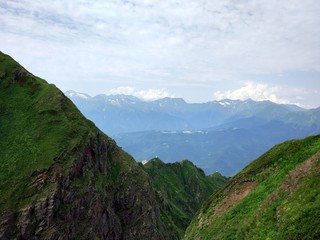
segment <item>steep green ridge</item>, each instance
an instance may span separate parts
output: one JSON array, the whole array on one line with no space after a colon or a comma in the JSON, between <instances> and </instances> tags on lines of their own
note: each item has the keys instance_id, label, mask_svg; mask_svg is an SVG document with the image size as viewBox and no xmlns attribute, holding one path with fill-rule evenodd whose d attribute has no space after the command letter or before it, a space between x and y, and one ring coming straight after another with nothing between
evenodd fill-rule
<instances>
[{"instance_id":1,"label":"steep green ridge","mask_svg":"<svg viewBox=\"0 0 320 240\"><path fill-rule=\"evenodd\" d=\"M274 147L245 168L228 182L224 188L213 195L206 201L193 219L186 232L184 239L320 239L320 190L319 186L320 176L320 135L298 140L289 141Z\"/></svg>"},{"instance_id":2,"label":"steep green ridge","mask_svg":"<svg viewBox=\"0 0 320 240\"><path fill-rule=\"evenodd\" d=\"M200 206L200 204L214 192L220 188L226 182L227 178L217 173L213 174L209 176L205 176L203 170L199 169L191 162L187 160L184 160L180 162L172 163L164 163L158 158L154 158L143 165L144 170L148 173L151 179L151 183L155 190L156 190L161 207L162 218L168 223L174 231L178 231L181 237L182 237L186 228L189 224L194 214Z\"/></svg>"},{"instance_id":3,"label":"steep green ridge","mask_svg":"<svg viewBox=\"0 0 320 240\"><path fill-rule=\"evenodd\" d=\"M2 210L5 207L21 207L18 199L23 192L26 182L30 182L30 177L35 170L47 169L54 163L55 159L63 160L63 164L72 164L65 161L71 160L73 156L68 157L63 155L77 155L68 153L69 150L81 145L81 141L94 136L94 127L92 123L81 117L79 112L73 105L55 86L48 84L43 80L33 76L20 66L12 59L2 54L0 56L0 112L1 116L0 121L0 144L1 148L0 155L0 190L3 196L0 200L0 206Z\"/></svg>"},{"instance_id":4,"label":"steep green ridge","mask_svg":"<svg viewBox=\"0 0 320 240\"><path fill-rule=\"evenodd\" d=\"M17 63L10 57L0 52L0 197L0 239L172 239L177 238L177 234L170 231L167 225L162 221L155 193L152 188L149 177L130 156L119 148L112 139L108 138L80 113L68 98L54 86L31 74Z\"/></svg>"}]
</instances>

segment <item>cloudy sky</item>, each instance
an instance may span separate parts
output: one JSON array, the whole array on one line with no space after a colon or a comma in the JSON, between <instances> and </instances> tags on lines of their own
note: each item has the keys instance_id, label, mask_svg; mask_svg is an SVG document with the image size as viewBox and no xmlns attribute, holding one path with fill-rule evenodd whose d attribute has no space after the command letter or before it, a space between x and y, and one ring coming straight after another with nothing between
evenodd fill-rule
<instances>
[{"instance_id":1,"label":"cloudy sky","mask_svg":"<svg viewBox=\"0 0 320 240\"><path fill-rule=\"evenodd\" d=\"M144 99L149 100L167 96L182 97L189 102L204 102L221 98L241 99L270 100L280 103L295 103L305 107L316 107L320 105L320 5L318 0L236 0L170 0L166 1L150 0L77 0L72 1L64 0L47 1L39 0L0 0L0 51L10 55L33 73L56 85L65 92L70 89L94 95L101 93L108 94L124 93L138 96Z\"/></svg>"}]
</instances>

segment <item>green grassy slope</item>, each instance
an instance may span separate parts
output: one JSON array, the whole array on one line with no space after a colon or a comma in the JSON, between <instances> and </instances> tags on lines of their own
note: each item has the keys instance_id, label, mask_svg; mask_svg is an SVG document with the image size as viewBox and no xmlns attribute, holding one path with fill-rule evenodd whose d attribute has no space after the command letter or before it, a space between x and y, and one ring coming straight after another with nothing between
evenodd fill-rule
<instances>
[{"instance_id":1,"label":"green grassy slope","mask_svg":"<svg viewBox=\"0 0 320 240\"><path fill-rule=\"evenodd\" d=\"M31 180L30 177L34 171L48 168L54 163L55 159L61 160L63 164L67 165L66 159L73 159L68 156L63 156L73 154L68 151L74 148L94 134L93 124L81 116L80 112L73 105L54 85L48 84L45 81L30 74L12 59L4 54L0 54L0 144L1 148L0 155L0 191L2 196L0 200L0 208L9 207L19 208L22 203L26 201L25 196L34 194L24 191L29 189L24 186Z\"/></svg>"},{"instance_id":2,"label":"green grassy slope","mask_svg":"<svg viewBox=\"0 0 320 240\"><path fill-rule=\"evenodd\" d=\"M320 239L320 190L319 186L320 176L320 135L298 140L289 141L276 146L250 164L230 180L222 190L213 195L205 202L192 221L186 232L185 239Z\"/></svg>"},{"instance_id":3,"label":"green grassy slope","mask_svg":"<svg viewBox=\"0 0 320 240\"><path fill-rule=\"evenodd\" d=\"M53 85L31 74L10 57L0 52L0 234L0 238L10 238L27 239L34 238L36 233L39 239L56 239L58 235L63 238L88 239L109 237L113 239L126 238L134 239L149 238L166 238L171 234L160 220L160 214L153 190L149 183L149 177L139 166L132 157L118 147L115 142L104 134L82 115L68 98L64 96L62 92Z\"/></svg>"},{"instance_id":4,"label":"green grassy slope","mask_svg":"<svg viewBox=\"0 0 320 240\"><path fill-rule=\"evenodd\" d=\"M218 173L209 176L205 176L204 172L198 168L191 162L186 160L174 163L163 163L159 158L154 158L143 165L144 170L148 173L151 179L151 182L158 195L158 198L161 206L163 219L171 226L174 231L178 231L181 237L183 235L185 230L192 218L192 217L203 201L215 191L219 189L226 181L227 179Z\"/></svg>"}]
</instances>

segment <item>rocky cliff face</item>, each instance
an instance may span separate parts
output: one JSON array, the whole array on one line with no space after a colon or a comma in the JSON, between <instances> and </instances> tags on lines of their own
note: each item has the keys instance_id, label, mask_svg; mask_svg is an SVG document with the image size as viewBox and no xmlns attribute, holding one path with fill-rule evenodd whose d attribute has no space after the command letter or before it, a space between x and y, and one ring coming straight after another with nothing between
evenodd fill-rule
<instances>
[{"instance_id":1,"label":"rocky cliff face","mask_svg":"<svg viewBox=\"0 0 320 240\"><path fill-rule=\"evenodd\" d=\"M114 143L99 134L96 139L92 139L80 158L74 161L68 173L64 175L62 166L57 159L50 169L37 172L34 172L32 176L35 180L30 183L29 187L41 190L46 184L53 185L51 190L35 203L28 204L16 212L8 212L2 216L0 239L11 239L16 237L24 239L147 239L161 239L162 237L156 230L161 228L159 221L159 212L148 179L138 166L133 165L129 171L121 172L116 182L106 183L103 188L99 189L97 177L101 178L102 183L109 180L114 163L110 156L122 154ZM77 186L74 181L83 181L84 186ZM142 178L140 183L136 178ZM83 179L90 175L87 179Z\"/></svg>"},{"instance_id":2,"label":"rocky cliff face","mask_svg":"<svg viewBox=\"0 0 320 240\"><path fill-rule=\"evenodd\" d=\"M103 134L90 122L84 118L68 99L55 87L29 73L13 60L0 52L0 131L1 135L0 172L0 239L171 239L172 235L160 218L160 211L155 198L155 194L150 184L149 177L130 156L119 148L114 141Z\"/></svg>"}]
</instances>

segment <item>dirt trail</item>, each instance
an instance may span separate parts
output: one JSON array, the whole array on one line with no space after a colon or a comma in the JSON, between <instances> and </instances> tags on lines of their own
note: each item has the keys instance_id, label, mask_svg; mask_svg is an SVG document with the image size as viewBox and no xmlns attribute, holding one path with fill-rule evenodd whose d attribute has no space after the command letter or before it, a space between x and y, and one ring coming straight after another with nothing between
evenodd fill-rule
<instances>
[{"instance_id":1,"label":"dirt trail","mask_svg":"<svg viewBox=\"0 0 320 240\"><path fill-rule=\"evenodd\" d=\"M234 186L233 185L229 191L228 191L226 196L222 199L219 202L215 207L215 210L211 218L214 218L224 213L234 206L236 205L249 194L256 185L257 184L253 181L244 181L246 182L238 183Z\"/></svg>"}]
</instances>

